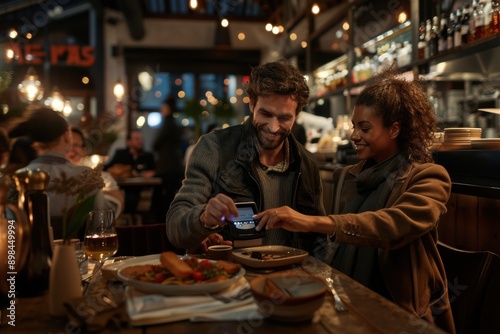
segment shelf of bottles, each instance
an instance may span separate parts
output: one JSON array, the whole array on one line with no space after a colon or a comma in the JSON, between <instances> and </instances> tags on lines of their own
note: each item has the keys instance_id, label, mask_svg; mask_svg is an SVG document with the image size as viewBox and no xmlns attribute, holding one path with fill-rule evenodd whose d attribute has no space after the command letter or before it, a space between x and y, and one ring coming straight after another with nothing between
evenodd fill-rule
<instances>
[{"instance_id":1,"label":"shelf of bottles","mask_svg":"<svg viewBox=\"0 0 500 334\"><path fill-rule=\"evenodd\" d=\"M478 1L474 0L471 4L467 3L453 11L447 16L443 13L439 19L436 15L421 22L419 27L418 54L417 65L425 64L437 59L441 61L446 57L455 57L459 52L464 56L466 51L477 52L477 47L481 45L488 47L488 44L497 40L500 30L500 5L490 0L482 0Z\"/></svg>"},{"instance_id":2,"label":"shelf of bottles","mask_svg":"<svg viewBox=\"0 0 500 334\"><path fill-rule=\"evenodd\" d=\"M363 44L354 48L355 59L353 68L349 70L349 61L346 55L340 57L316 69L313 73L313 81L311 87L311 96L318 98L333 94L342 93L348 86L362 84L376 74L381 72L392 66L397 67L403 67L411 64L412 45L411 40L410 22L408 21L391 29Z\"/></svg>"}]
</instances>

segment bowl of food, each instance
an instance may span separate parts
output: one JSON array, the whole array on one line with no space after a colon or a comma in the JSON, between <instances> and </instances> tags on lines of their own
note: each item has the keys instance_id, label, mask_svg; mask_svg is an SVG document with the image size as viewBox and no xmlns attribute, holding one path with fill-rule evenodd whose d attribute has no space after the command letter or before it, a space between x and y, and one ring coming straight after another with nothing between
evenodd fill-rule
<instances>
[{"instance_id":1,"label":"bowl of food","mask_svg":"<svg viewBox=\"0 0 500 334\"><path fill-rule=\"evenodd\" d=\"M250 288L260 312L264 317L279 321L294 322L308 321L312 319L315 313L323 304L327 287L325 281L321 278L304 273L296 273L289 271L284 272L274 273L259 276L250 281Z\"/></svg>"}]
</instances>

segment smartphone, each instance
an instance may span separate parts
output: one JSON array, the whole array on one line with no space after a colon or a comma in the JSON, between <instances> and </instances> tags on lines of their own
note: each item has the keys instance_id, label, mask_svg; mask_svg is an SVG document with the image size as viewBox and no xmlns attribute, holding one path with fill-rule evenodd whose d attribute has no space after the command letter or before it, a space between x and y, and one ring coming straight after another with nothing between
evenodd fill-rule
<instances>
[{"instance_id":1,"label":"smartphone","mask_svg":"<svg viewBox=\"0 0 500 334\"><path fill-rule=\"evenodd\" d=\"M235 203L238 210L238 216L228 223L231 236L234 240L249 239L262 238L266 230L258 231L255 230L259 222L260 221L253 219L253 215L257 213L257 207L255 202L239 202Z\"/></svg>"}]
</instances>

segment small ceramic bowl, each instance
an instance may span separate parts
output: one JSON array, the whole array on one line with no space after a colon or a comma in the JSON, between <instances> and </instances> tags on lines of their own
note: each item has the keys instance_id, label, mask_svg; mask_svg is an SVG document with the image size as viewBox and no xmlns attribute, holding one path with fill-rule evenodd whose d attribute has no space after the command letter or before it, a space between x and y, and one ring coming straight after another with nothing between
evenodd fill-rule
<instances>
[{"instance_id":1,"label":"small ceramic bowl","mask_svg":"<svg viewBox=\"0 0 500 334\"><path fill-rule=\"evenodd\" d=\"M324 280L318 277L306 274L301 274L290 272L282 272L258 276L250 282L250 288L259 308L264 317L280 321L291 322L298 322L311 320L316 312L323 304L327 288Z\"/></svg>"}]
</instances>

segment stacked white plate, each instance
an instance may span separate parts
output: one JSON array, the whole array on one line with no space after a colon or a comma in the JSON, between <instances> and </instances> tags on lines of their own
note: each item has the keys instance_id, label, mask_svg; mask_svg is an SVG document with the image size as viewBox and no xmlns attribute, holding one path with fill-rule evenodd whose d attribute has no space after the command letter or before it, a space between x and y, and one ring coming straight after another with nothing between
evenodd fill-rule
<instances>
[{"instance_id":1,"label":"stacked white plate","mask_svg":"<svg viewBox=\"0 0 500 334\"><path fill-rule=\"evenodd\" d=\"M481 139L481 128L444 128L444 140L443 145L445 150L459 150L470 149L472 148L471 143L472 140Z\"/></svg>"},{"instance_id":2,"label":"stacked white plate","mask_svg":"<svg viewBox=\"0 0 500 334\"><path fill-rule=\"evenodd\" d=\"M471 140L471 145L472 149L489 150L500 150L500 138L484 138L480 139L475 139Z\"/></svg>"}]
</instances>

